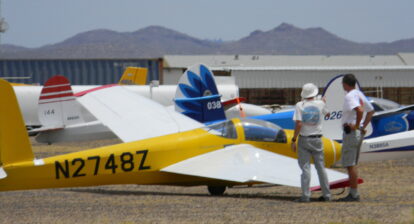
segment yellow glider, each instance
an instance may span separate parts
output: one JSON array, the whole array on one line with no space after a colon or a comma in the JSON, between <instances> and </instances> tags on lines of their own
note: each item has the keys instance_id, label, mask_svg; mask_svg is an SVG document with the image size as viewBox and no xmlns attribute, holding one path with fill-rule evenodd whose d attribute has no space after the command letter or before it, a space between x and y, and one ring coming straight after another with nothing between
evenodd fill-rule
<instances>
[{"instance_id":1,"label":"yellow glider","mask_svg":"<svg viewBox=\"0 0 414 224\"><path fill-rule=\"evenodd\" d=\"M235 119L214 124L210 126L188 130L184 126L191 127L190 121L178 127L178 131L173 131L169 134L157 137L151 137L136 141L35 160L13 89L6 81L0 79L0 102L2 108L0 112L0 191L49 188L89 186L117 184L178 185L186 186L207 185L211 194L222 194L227 186L262 183L268 183L300 187L300 171L295 158L296 154L292 153L289 146L292 133L267 122L247 119ZM326 166L330 166L340 158L340 145L324 138ZM327 169L329 181L337 181L342 180L348 176L333 170ZM181 123L186 117L180 114L174 115L167 115L177 123ZM144 96L140 106L147 109L152 113L152 107ZM312 179L311 186L319 185L315 174ZM145 121L160 119L166 121L167 117L152 118L148 116ZM151 128L158 129L144 124L141 129L146 129L151 133ZM158 127L162 129L168 127Z\"/></svg>"}]
</instances>

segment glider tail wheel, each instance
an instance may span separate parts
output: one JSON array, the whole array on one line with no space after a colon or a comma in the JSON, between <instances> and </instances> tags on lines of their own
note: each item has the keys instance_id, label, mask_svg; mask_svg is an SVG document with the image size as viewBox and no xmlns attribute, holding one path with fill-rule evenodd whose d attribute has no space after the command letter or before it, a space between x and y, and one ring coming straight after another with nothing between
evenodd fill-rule
<instances>
[{"instance_id":1,"label":"glider tail wheel","mask_svg":"<svg viewBox=\"0 0 414 224\"><path fill-rule=\"evenodd\" d=\"M209 193L214 196L218 196L223 195L226 189L226 186L207 186Z\"/></svg>"}]
</instances>

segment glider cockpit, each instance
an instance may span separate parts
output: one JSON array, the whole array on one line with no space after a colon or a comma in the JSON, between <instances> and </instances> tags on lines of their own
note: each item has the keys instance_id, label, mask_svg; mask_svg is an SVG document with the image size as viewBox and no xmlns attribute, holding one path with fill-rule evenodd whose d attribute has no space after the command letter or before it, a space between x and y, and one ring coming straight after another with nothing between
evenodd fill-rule
<instances>
[{"instance_id":1,"label":"glider cockpit","mask_svg":"<svg viewBox=\"0 0 414 224\"><path fill-rule=\"evenodd\" d=\"M272 123L263 120L249 119L243 118L245 119L241 119L241 123L244 131L245 139L245 140L250 141L270 142L281 143L287 143L287 140L285 131L280 127Z\"/></svg>"},{"instance_id":2,"label":"glider cockpit","mask_svg":"<svg viewBox=\"0 0 414 224\"><path fill-rule=\"evenodd\" d=\"M241 118L238 126L241 126L244 133L244 140L251 141L268 142L283 143L287 143L286 133L282 128L272 123L262 120L251 119L245 118ZM210 133L221 137L233 139L237 139L238 137L236 126L233 119L209 125L204 128Z\"/></svg>"}]
</instances>

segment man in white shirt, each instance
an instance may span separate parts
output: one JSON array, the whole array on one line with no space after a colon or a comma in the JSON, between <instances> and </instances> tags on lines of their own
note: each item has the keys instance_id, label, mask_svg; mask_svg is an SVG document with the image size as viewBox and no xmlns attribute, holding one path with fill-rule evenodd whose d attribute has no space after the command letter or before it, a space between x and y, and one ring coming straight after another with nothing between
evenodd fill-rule
<instances>
[{"instance_id":1,"label":"man in white shirt","mask_svg":"<svg viewBox=\"0 0 414 224\"><path fill-rule=\"evenodd\" d=\"M347 168L350 184L350 193L345 197L338 200L339 201L360 201L360 197L357 190L358 184L358 178L357 167L360 147L365 134L367 125L369 124L374 113L374 108L363 93L355 88L357 80L353 74L345 74L342 83L344 89L347 93L344 100L342 122L344 130L342 148L342 165ZM363 116L365 111L366 115L364 120Z\"/></svg>"},{"instance_id":2,"label":"man in white shirt","mask_svg":"<svg viewBox=\"0 0 414 224\"><path fill-rule=\"evenodd\" d=\"M298 202L309 202L311 194L309 187L310 183L310 169L311 157L313 157L314 163L318 173L319 180L323 194L319 199L321 201L331 201L331 195L324 163L324 155L322 138L322 122L324 115L328 114L324 101L315 99L318 93L318 88L312 83L308 83L303 86L301 94L303 100L297 103L295 107L295 111L292 119L295 120L295 128L294 135L292 139L292 150L296 153L296 141L299 135L298 146L298 162L302 171L301 180L302 197L296 200Z\"/></svg>"}]
</instances>

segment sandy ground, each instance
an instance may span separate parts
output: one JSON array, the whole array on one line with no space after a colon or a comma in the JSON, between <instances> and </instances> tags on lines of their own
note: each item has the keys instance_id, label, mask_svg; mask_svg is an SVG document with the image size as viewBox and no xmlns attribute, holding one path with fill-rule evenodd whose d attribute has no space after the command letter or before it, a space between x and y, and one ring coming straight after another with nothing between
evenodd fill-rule
<instances>
[{"instance_id":1,"label":"sandy ground","mask_svg":"<svg viewBox=\"0 0 414 224\"><path fill-rule=\"evenodd\" d=\"M362 201L358 203L320 202L314 202L302 204L292 201L301 195L299 189L288 187L277 187L229 188L224 196L217 197L209 196L206 187L186 187L118 185L82 188L74 188L5 192L0 192L0 223L371 223L414 223L414 159L405 159L392 161L364 163L360 164L360 172L365 181L360 187ZM117 142L113 140L107 140L98 142L63 144L49 146L34 143L34 150L37 157L42 157L70 152ZM314 193L313 199L319 197L320 193ZM335 200L345 195L334 195ZM342 190L337 190L332 193L340 194Z\"/></svg>"}]
</instances>

